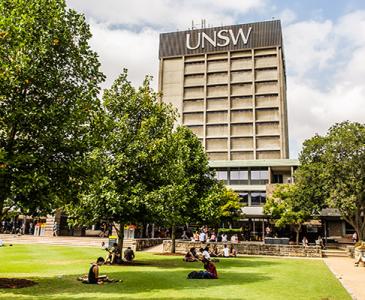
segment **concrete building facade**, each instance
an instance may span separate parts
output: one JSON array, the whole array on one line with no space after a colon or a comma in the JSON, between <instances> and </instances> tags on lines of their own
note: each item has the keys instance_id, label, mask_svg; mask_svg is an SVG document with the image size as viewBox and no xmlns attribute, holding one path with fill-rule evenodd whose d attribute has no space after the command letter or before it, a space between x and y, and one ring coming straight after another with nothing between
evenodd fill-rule
<instances>
[{"instance_id":1,"label":"concrete building facade","mask_svg":"<svg viewBox=\"0 0 365 300\"><path fill-rule=\"evenodd\" d=\"M162 101L172 103L178 110L180 116L179 123L189 127L202 141L210 160L217 161L264 159L284 159L289 157L285 69L280 21L270 21L257 23L160 34L160 58L159 89L162 93Z\"/></svg>"},{"instance_id":2,"label":"concrete building facade","mask_svg":"<svg viewBox=\"0 0 365 300\"><path fill-rule=\"evenodd\" d=\"M160 34L159 69L159 89L162 101L171 104L178 109L179 116L178 123L187 126L196 134L202 143L209 158L211 167L215 169L217 178L239 194L245 218L240 221L247 225L252 239L261 239L264 235L265 219L263 208L267 196L276 184L294 182L294 171L299 161L289 159L285 63L280 20L271 21L168 33Z\"/></svg>"}]
</instances>

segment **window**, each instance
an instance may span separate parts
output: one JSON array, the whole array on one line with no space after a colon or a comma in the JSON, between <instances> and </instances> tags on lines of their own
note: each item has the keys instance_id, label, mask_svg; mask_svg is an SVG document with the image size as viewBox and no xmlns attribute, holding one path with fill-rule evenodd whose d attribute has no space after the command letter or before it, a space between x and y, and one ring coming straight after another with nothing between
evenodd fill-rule
<instances>
[{"instance_id":1,"label":"window","mask_svg":"<svg viewBox=\"0 0 365 300\"><path fill-rule=\"evenodd\" d=\"M248 202L249 194L244 192L241 192L239 193L240 203L248 204Z\"/></svg>"},{"instance_id":2,"label":"window","mask_svg":"<svg viewBox=\"0 0 365 300\"><path fill-rule=\"evenodd\" d=\"M230 184L248 184L248 170L232 169L230 172Z\"/></svg>"},{"instance_id":3,"label":"window","mask_svg":"<svg viewBox=\"0 0 365 300\"><path fill-rule=\"evenodd\" d=\"M279 174L274 174L273 177L273 181L274 185L276 183L283 183L283 175Z\"/></svg>"},{"instance_id":4,"label":"window","mask_svg":"<svg viewBox=\"0 0 365 300\"><path fill-rule=\"evenodd\" d=\"M355 230L348 222L345 222L345 234L352 234L356 231Z\"/></svg>"},{"instance_id":5,"label":"window","mask_svg":"<svg viewBox=\"0 0 365 300\"><path fill-rule=\"evenodd\" d=\"M268 183L268 179L269 173L268 175L268 170L251 170L251 184L266 184Z\"/></svg>"},{"instance_id":6,"label":"window","mask_svg":"<svg viewBox=\"0 0 365 300\"><path fill-rule=\"evenodd\" d=\"M263 205L266 201L266 193L264 192L252 192L251 195L251 205L254 206L258 206Z\"/></svg>"},{"instance_id":7,"label":"window","mask_svg":"<svg viewBox=\"0 0 365 300\"><path fill-rule=\"evenodd\" d=\"M225 182L226 183L227 183L228 177L228 172L226 171L220 170L216 170L216 176L215 176L217 180L220 180Z\"/></svg>"}]
</instances>

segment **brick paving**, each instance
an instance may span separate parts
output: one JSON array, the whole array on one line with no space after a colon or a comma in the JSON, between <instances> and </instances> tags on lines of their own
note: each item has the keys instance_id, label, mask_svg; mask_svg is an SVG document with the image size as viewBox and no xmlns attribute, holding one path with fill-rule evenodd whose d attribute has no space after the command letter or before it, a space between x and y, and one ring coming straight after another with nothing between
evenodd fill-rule
<instances>
[{"instance_id":1,"label":"brick paving","mask_svg":"<svg viewBox=\"0 0 365 300\"><path fill-rule=\"evenodd\" d=\"M354 300L365 300L365 267L362 266L356 267L354 265L355 260L351 258L347 257L328 257L323 259L329 268L341 282L348 291Z\"/></svg>"}]
</instances>

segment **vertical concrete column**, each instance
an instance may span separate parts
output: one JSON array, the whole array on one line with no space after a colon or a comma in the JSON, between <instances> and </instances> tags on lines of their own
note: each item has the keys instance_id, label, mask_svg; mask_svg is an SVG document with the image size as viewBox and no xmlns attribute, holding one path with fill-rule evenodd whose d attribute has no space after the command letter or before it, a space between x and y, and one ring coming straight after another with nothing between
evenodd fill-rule
<instances>
[{"instance_id":1,"label":"vertical concrete column","mask_svg":"<svg viewBox=\"0 0 365 300\"><path fill-rule=\"evenodd\" d=\"M257 154L256 147L257 149L256 132L256 95L255 76L255 54L254 49L251 50L252 76L252 105L253 123L252 121L253 127L253 158L256 159L257 159Z\"/></svg>"},{"instance_id":2,"label":"vertical concrete column","mask_svg":"<svg viewBox=\"0 0 365 300\"><path fill-rule=\"evenodd\" d=\"M204 54L204 97L203 102L204 100L203 123L203 145L205 150L207 150L207 82L208 78L207 73L208 64L207 59L207 54Z\"/></svg>"},{"instance_id":3,"label":"vertical concrete column","mask_svg":"<svg viewBox=\"0 0 365 300\"><path fill-rule=\"evenodd\" d=\"M228 156L228 160L231 160L231 53L232 52L228 51L227 56L227 65L228 63L227 76L228 81L227 88L228 89L227 98L228 104L227 111L228 117L227 115L228 121L228 136L227 145L228 153L227 151Z\"/></svg>"}]
</instances>

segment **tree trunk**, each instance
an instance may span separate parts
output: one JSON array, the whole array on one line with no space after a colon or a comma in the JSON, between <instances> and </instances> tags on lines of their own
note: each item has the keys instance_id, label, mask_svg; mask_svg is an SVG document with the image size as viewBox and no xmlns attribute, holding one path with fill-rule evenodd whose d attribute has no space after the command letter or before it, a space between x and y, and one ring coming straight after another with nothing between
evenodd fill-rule
<instances>
[{"instance_id":1,"label":"tree trunk","mask_svg":"<svg viewBox=\"0 0 365 300\"><path fill-rule=\"evenodd\" d=\"M4 210L5 199L7 198L7 192L6 175L4 174L0 174L0 220L1 222L4 216L5 215L3 210ZM0 168L2 167L0 164Z\"/></svg>"},{"instance_id":2,"label":"tree trunk","mask_svg":"<svg viewBox=\"0 0 365 300\"><path fill-rule=\"evenodd\" d=\"M5 198L4 200L3 198L0 194L0 222L2 221L3 217L3 210Z\"/></svg>"},{"instance_id":3,"label":"tree trunk","mask_svg":"<svg viewBox=\"0 0 365 300\"><path fill-rule=\"evenodd\" d=\"M118 247L120 250L121 255L123 254L123 250L124 234L124 224L122 221L119 226L119 230L117 230L118 238Z\"/></svg>"},{"instance_id":4,"label":"tree trunk","mask_svg":"<svg viewBox=\"0 0 365 300\"><path fill-rule=\"evenodd\" d=\"M299 234L300 234L299 230L296 229L296 245L299 245Z\"/></svg>"},{"instance_id":5,"label":"tree trunk","mask_svg":"<svg viewBox=\"0 0 365 300\"><path fill-rule=\"evenodd\" d=\"M176 249L175 245L176 235L176 228L175 224L173 224L171 230L171 241L172 239L171 253L175 253Z\"/></svg>"}]
</instances>

